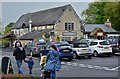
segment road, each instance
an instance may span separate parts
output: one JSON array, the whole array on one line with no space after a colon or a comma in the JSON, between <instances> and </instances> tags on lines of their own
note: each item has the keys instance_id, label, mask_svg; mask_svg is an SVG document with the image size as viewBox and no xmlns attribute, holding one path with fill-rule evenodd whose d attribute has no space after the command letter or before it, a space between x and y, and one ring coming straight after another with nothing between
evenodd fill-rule
<instances>
[{"instance_id":1,"label":"road","mask_svg":"<svg viewBox=\"0 0 120 79\"><path fill-rule=\"evenodd\" d=\"M81 58L79 59L75 59L72 61L65 60L65 59L61 61L62 67L61 72L60 70L57 74L58 77L118 77L118 70L120 67L120 65L119 60L120 60L119 56L112 56L110 57L94 57L91 59L85 59ZM12 55L13 50L9 49L3 49L2 52L2 56L6 56L10 57L13 64L13 65L15 72L16 73L17 73L17 69L16 62L13 56ZM39 64L39 58L35 58L34 56L33 60L34 58L34 62L35 64L33 70L33 75L37 77L40 77L41 72L40 69L41 68ZM22 67L24 71L24 74L27 74L28 72L27 64L24 62L23 61L23 65Z\"/></svg>"}]
</instances>

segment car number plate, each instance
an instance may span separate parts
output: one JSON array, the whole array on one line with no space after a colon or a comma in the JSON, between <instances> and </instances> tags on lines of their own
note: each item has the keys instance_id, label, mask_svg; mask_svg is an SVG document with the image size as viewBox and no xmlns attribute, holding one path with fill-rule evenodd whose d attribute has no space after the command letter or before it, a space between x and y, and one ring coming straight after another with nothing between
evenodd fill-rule
<instances>
[{"instance_id":1,"label":"car number plate","mask_svg":"<svg viewBox=\"0 0 120 79\"><path fill-rule=\"evenodd\" d=\"M69 52L69 50L63 50L63 52Z\"/></svg>"},{"instance_id":2,"label":"car number plate","mask_svg":"<svg viewBox=\"0 0 120 79\"><path fill-rule=\"evenodd\" d=\"M109 47L105 47L104 49L109 49Z\"/></svg>"}]
</instances>

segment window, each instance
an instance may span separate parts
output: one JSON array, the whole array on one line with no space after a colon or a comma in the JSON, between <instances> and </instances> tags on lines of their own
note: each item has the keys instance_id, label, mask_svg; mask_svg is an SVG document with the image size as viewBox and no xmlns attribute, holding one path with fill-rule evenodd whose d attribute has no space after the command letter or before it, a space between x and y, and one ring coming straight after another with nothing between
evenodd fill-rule
<instances>
[{"instance_id":1,"label":"window","mask_svg":"<svg viewBox=\"0 0 120 79\"><path fill-rule=\"evenodd\" d=\"M74 23L65 23L65 30L74 30Z\"/></svg>"},{"instance_id":2,"label":"window","mask_svg":"<svg viewBox=\"0 0 120 79\"><path fill-rule=\"evenodd\" d=\"M100 45L109 45L109 42L107 41L102 41L104 42L100 42Z\"/></svg>"},{"instance_id":3,"label":"window","mask_svg":"<svg viewBox=\"0 0 120 79\"><path fill-rule=\"evenodd\" d=\"M83 48L88 47L87 44L81 44L78 43L74 44L74 47L77 48Z\"/></svg>"},{"instance_id":4,"label":"window","mask_svg":"<svg viewBox=\"0 0 120 79\"><path fill-rule=\"evenodd\" d=\"M90 46L97 45L98 42L91 42Z\"/></svg>"},{"instance_id":5,"label":"window","mask_svg":"<svg viewBox=\"0 0 120 79\"><path fill-rule=\"evenodd\" d=\"M62 37L62 41L71 41L71 37Z\"/></svg>"}]
</instances>

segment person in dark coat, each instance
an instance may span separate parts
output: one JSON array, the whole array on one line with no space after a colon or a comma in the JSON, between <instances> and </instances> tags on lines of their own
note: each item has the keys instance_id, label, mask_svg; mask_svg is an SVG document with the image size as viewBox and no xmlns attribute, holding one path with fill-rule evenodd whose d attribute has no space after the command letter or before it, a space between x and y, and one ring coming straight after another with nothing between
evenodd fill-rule
<instances>
[{"instance_id":1,"label":"person in dark coat","mask_svg":"<svg viewBox=\"0 0 120 79\"><path fill-rule=\"evenodd\" d=\"M53 79L55 79L56 75L56 71L59 71L61 68L61 64L59 58L59 52L58 52L56 47L53 45L52 44L51 49L48 53L47 56L47 60L45 61L47 61L45 66L44 69L46 71L50 71L51 77Z\"/></svg>"},{"instance_id":2,"label":"person in dark coat","mask_svg":"<svg viewBox=\"0 0 120 79\"><path fill-rule=\"evenodd\" d=\"M32 61L32 56L29 56L27 60L25 58L24 62L28 63L29 73L32 77L32 71L34 63L33 59Z\"/></svg>"},{"instance_id":3,"label":"person in dark coat","mask_svg":"<svg viewBox=\"0 0 120 79\"><path fill-rule=\"evenodd\" d=\"M15 46L16 46L16 47L13 53L13 56L15 56L16 62L18 69L18 74L23 74L22 67L21 69L22 62L26 57L25 50L22 46L21 42L17 42Z\"/></svg>"}]
</instances>

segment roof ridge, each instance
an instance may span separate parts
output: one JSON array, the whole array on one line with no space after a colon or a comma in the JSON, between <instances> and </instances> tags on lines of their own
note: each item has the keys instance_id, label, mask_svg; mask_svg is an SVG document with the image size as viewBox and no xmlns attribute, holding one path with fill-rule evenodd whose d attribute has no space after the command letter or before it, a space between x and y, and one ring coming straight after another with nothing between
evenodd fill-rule
<instances>
[{"instance_id":1,"label":"roof ridge","mask_svg":"<svg viewBox=\"0 0 120 79\"><path fill-rule=\"evenodd\" d=\"M35 13L42 12L55 9L62 8L66 7L67 9L70 5L71 7L71 4L68 4L66 5L55 7L42 10L31 12L31 14ZM25 13L27 14L22 14L25 15L30 13Z\"/></svg>"}]
</instances>

